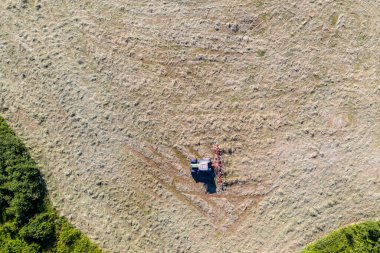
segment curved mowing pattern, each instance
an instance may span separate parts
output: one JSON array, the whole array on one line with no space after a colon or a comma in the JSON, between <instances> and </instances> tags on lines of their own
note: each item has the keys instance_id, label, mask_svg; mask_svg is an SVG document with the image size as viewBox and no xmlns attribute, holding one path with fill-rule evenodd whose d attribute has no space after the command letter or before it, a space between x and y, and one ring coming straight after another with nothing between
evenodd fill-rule
<instances>
[{"instance_id":1,"label":"curved mowing pattern","mask_svg":"<svg viewBox=\"0 0 380 253\"><path fill-rule=\"evenodd\" d=\"M302 253L338 253L342 252L363 253L376 253L380 252L380 221L369 221L363 223L351 225L337 230L331 233L311 244L302 251Z\"/></svg>"},{"instance_id":2,"label":"curved mowing pattern","mask_svg":"<svg viewBox=\"0 0 380 253\"><path fill-rule=\"evenodd\" d=\"M0 116L0 212L1 216L0 225L0 252L16 253L21 252L35 253L39 252L80 253L101 253L100 249L90 241L76 229L71 226L65 219L59 217L46 198L46 191L44 183L36 165L29 155L27 149L9 128L3 119Z\"/></svg>"},{"instance_id":3,"label":"curved mowing pattern","mask_svg":"<svg viewBox=\"0 0 380 253\"><path fill-rule=\"evenodd\" d=\"M380 218L380 88L380 42L380 14L379 1L287 0L183 0L173 1L151 0L91 0L84 1L62 0L2 0L0 6L0 111L29 148L44 175L52 202L70 222L110 252L235 252L280 253L299 252L306 244L343 225L364 220ZM188 157L213 157L213 142L218 142L226 151L224 157L226 190L223 194L205 195L201 185L195 184L189 173Z\"/></svg>"}]
</instances>

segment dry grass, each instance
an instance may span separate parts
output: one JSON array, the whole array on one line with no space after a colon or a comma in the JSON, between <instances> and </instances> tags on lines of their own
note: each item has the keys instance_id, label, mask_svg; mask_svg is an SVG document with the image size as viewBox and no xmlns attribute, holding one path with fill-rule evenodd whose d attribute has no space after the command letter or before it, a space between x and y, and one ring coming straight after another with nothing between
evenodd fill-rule
<instances>
[{"instance_id":1,"label":"dry grass","mask_svg":"<svg viewBox=\"0 0 380 253\"><path fill-rule=\"evenodd\" d=\"M297 252L306 244L346 222L378 217L379 213L379 107L379 8L375 2L297 1L147 1L96 0L85 3L78 1L25 1L8 0L0 2L0 111L31 149L45 176L53 204L72 222L110 252L163 252L167 251L200 252ZM188 174L187 155L212 155L210 148L217 140L222 148L234 150L225 156L228 183L233 182L225 193L212 196L204 195ZM126 154L125 147L129 147L136 152Z\"/></svg>"}]
</instances>

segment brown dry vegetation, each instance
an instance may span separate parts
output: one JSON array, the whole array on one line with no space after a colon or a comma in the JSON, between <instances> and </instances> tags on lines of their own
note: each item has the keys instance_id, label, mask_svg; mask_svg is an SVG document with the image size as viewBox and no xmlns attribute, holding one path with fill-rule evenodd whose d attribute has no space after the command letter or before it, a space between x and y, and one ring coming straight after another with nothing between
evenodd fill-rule
<instances>
[{"instance_id":1,"label":"brown dry vegetation","mask_svg":"<svg viewBox=\"0 0 380 253\"><path fill-rule=\"evenodd\" d=\"M0 2L0 112L30 148L34 157L42 167L54 206L75 225L110 252L297 252L306 244L340 226L355 221L380 218L380 113L379 58L380 18L378 1L296 1L292 0L258 1L157 1L97 0L89 1L5 0ZM185 159L193 155L212 156L212 146L217 140L226 151L225 157L227 191L221 194L205 195L201 186L194 184L188 173Z\"/></svg>"}]
</instances>

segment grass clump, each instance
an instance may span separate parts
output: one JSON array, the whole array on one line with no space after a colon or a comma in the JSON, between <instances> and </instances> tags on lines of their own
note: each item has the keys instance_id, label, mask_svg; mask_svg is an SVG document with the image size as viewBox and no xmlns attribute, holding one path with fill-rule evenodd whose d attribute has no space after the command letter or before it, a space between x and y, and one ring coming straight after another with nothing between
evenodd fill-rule
<instances>
[{"instance_id":1,"label":"grass clump","mask_svg":"<svg viewBox=\"0 0 380 253\"><path fill-rule=\"evenodd\" d=\"M362 223L356 224L339 229L333 232L311 244L304 249L302 253L361 253L380 253L380 221L370 221Z\"/></svg>"},{"instance_id":2,"label":"grass clump","mask_svg":"<svg viewBox=\"0 0 380 253\"><path fill-rule=\"evenodd\" d=\"M56 211L52 208L46 196L46 188L42 177L35 163L31 158L27 149L8 126L3 118L0 117L0 253L26 253L49 252L67 253L78 252L84 253L88 252L95 253L102 251L78 230L69 224L67 220L59 216Z\"/></svg>"}]
</instances>

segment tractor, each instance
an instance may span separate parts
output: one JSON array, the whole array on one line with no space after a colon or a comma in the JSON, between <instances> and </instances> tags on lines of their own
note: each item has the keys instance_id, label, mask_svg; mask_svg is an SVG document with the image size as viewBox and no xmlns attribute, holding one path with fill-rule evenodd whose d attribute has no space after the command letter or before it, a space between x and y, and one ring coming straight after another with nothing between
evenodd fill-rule
<instances>
[{"instance_id":1,"label":"tractor","mask_svg":"<svg viewBox=\"0 0 380 253\"><path fill-rule=\"evenodd\" d=\"M200 159L199 159L194 158L190 159L190 168L191 174L196 183L200 182L204 184L206 189L207 194L208 193L216 193L216 189L215 178L216 174L215 173L214 167L210 158L206 158Z\"/></svg>"}]
</instances>

